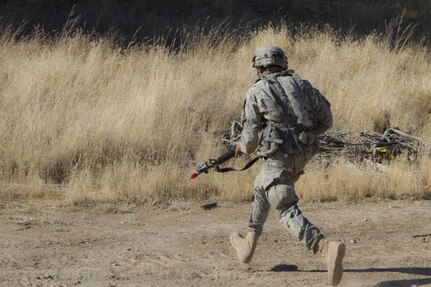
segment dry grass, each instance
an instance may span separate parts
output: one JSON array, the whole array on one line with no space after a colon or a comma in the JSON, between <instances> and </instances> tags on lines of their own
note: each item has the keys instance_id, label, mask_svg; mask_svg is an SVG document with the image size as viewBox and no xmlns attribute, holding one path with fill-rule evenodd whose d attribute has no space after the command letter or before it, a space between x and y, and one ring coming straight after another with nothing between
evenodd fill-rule
<instances>
[{"instance_id":1,"label":"dry grass","mask_svg":"<svg viewBox=\"0 0 431 287\"><path fill-rule=\"evenodd\" d=\"M379 166L379 164L368 162L365 164L356 165L341 159L335 164L327 170L312 169L301 178L297 187L298 193L303 200L340 200L361 199L370 197L381 198L392 198L390 199L409 197L423 197L431 192L430 187L431 171L430 158L424 158L415 164L407 163L406 159L400 159L393 161L389 167Z\"/></svg>"},{"instance_id":2,"label":"dry grass","mask_svg":"<svg viewBox=\"0 0 431 287\"><path fill-rule=\"evenodd\" d=\"M18 41L10 31L4 30L0 36L0 178L2 185L20 184L23 188L14 190L1 188L2 198L58 196L72 202L87 200L123 200L152 203L156 199L213 198L238 201L250 198L253 178L258 169L241 173L203 175L192 183L186 179L192 169L186 165L188 151L199 161L219 155L224 149L214 144L212 133L225 127L239 117L245 92L256 77L250 64L253 51L261 45L272 43L283 47L288 53L290 67L309 80L331 101L335 117L341 117L336 128L359 130L370 130L379 125L384 113L391 124L431 140L431 61L428 49L420 45L400 45L393 49L388 38L371 35L360 41L338 38L334 32L308 30L293 38L285 27L268 27L241 37L213 32L206 36L198 33L188 33L182 48L174 53L161 46L132 46L126 49L119 48L109 39L95 41L79 32L67 33L55 40L37 36ZM306 199L355 198L370 195L386 197L407 195L422 196L431 185L430 159L426 158L416 167L401 161L393 164L388 174L346 168L344 163L337 164L332 169L310 171L298 183L298 192Z\"/></svg>"}]
</instances>

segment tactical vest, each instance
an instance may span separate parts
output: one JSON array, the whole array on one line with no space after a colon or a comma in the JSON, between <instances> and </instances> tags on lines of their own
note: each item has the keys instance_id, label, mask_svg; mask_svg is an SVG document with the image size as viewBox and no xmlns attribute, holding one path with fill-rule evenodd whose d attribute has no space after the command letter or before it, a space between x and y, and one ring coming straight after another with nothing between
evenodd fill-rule
<instances>
[{"instance_id":1,"label":"tactical vest","mask_svg":"<svg viewBox=\"0 0 431 287\"><path fill-rule=\"evenodd\" d=\"M308 81L304 81L296 74L292 71L286 71L286 72L270 74L262 78L260 83L256 86L260 88L267 97L262 101L266 105L268 109L266 126L261 137L261 148L258 152L263 156L267 156L280 151L284 154L297 154L309 158L317 152L319 145L315 134L312 129L315 123L313 111L310 101L310 93L314 93L314 89Z\"/></svg>"}]
</instances>

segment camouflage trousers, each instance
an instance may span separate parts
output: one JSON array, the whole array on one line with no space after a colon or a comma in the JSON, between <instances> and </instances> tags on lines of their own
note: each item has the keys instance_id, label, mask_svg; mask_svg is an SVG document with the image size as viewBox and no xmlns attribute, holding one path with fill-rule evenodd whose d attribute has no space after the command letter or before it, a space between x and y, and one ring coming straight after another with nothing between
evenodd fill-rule
<instances>
[{"instance_id":1,"label":"camouflage trousers","mask_svg":"<svg viewBox=\"0 0 431 287\"><path fill-rule=\"evenodd\" d=\"M267 218L271 204L275 208L280 223L287 228L294 237L303 243L304 246L315 253L317 252L317 244L319 240L324 238L319 229L306 219L297 205L298 199L295 193L294 187L294 183L299 177L305 166L306 162L302 157L296 156L287 159L279 156L279 157L264 159L262 163L262 169L255 181L254 188L252 207L248 225L249 231L259 235L262 233L263 226Z\"/></svg>"}]
</instances>

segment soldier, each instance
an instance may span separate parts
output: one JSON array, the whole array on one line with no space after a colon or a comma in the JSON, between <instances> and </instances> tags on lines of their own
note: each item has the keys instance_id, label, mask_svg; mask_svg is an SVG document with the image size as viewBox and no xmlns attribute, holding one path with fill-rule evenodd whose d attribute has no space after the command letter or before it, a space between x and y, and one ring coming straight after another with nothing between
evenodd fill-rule
<instances>
[{"instance_id":1,"label":"soldier","mask_svg":"<svg viewBox=\"0 0 431 287\"><path fill-rule=\"evenodd\" d=\"M248 232L244 237L237 233L233 233L230 237L231 244L236 251L240 262L247 263L251 261L259 237L261 233L271 204L275 207L280 223L286 227L294 237L301 241L305 246L315 254L320 253L326 257L328 272L328 283L334 286L339 284L343 275L342 261L346 251L345 244L326 240L321 232L305 218L297 204L299 200L295 193L294 184L302 173L307 162L317 153L319 146L317 136L328 130L333 125L333 120L329 102L307 81L302 79L293 71L288 69L287 57L281 48L273 46L264 46L258 50L253 59L253 66L257 71L258 79L247 93L242 113L243 128L240 141L236 145L236 154L249 154L255 152L262 158L262 168L254 183L252 209L248 225Z\"/></svg>"}]
</instances>

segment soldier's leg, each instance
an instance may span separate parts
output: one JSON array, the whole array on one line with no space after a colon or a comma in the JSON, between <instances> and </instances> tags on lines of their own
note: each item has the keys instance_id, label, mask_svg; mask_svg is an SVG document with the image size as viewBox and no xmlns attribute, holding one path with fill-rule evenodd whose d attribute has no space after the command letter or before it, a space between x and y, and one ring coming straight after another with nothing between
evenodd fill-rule
<instances>
[{"instance_id":1,"label":"soldier's leg","mask_svg":"<svg viewBox=\"0 0 431 287\"><path fill-rule=\"evenodd\" d=\"M249 219L248 227L249 231L244 237L237 232L231 234L230 238L231 244L237 253L238 258L240 262L245 263L250 262L253 256L257 243L257 241L262 232L263 226L267 218L268 213L270 206L265 193L264 187L259 184L259 175L255 182L254 192L253 195L252 210Z\"/></svg>"},{"instance_id":2,"label":"soldier's leg","mask_svg":"<svg viewBox=\"0 0 431 287\"><path fill-rule=\"evenodd\" d=\"M248 227L249 231L259 236L262 234L263 226L267 218L270 207L270 203L269 203L265 189L261 186L255 185L252 204L252 210L249 218Z\"/></svg>"},{"instance_id":3,"label":"soldier's leg","mask_svg":"<svg viewBox=\"0 0 431 287\"><path fill-rule=\"evenodd\" d=\"M293 179L284 173L280 178L275 181L268 190L268 197L269 201L276 209L280 223L287 227L290 233L296 238L303 243L306 248L317 254L318 248L318 242L324 238L323 234L305 217L297 205L298 199L294 191Z\"/></svg>"},{"instance_id":4,"label":"soldier's leg","mask_svg":"<svg viewBox=\"0 0 431 287\"><path fill-rule=\"evenodd\" d=\"M346 248L344 244L339 242L326 240L317 228L310 223L302 214L295 202L292 206L288 205L279 209L278 209L280 221L288 227L292 234L302 241L304 245L315 253L319 252L326 257L326 261L328 270L328 284L332 286L338 285L341 281L343 274L343 267L342 262L346 252ZM291 187L294 195L294 187L293 183L299 178L306 163L301 157L295 157L293 160L293 168L291 172L287 172L288 178L292 179Z\"/></svg>"}]
</instances>

